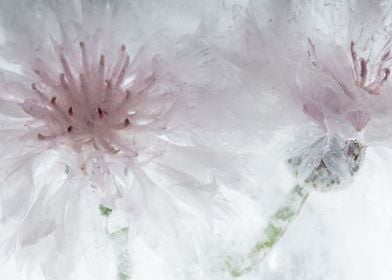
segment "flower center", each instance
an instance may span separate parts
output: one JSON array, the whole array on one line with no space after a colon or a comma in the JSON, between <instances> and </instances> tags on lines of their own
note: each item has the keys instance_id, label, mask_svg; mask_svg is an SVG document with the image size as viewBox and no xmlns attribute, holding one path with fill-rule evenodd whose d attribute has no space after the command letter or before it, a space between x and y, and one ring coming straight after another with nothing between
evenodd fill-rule
<instances>
[{"instance_id":1,"label":"flower center","mask_svg":"<svg viewBox=\"0 0 392 280\"><path fill-rule=\"evenodd\" d=\"M119 131L127 129L131 126L132 116L132 108L137 99L130 91L125 89L123 85L127 77L130 64L130 58L124 45L119 48L117 56L109 64L104 54L95 57L94 50L88 50L84 42L80 42L80 50L68 52L66 57L64 49L57 49L58 61L52 65L47 64L38 58L33 69L39 80L31 85L34 97L25 100L22 106L25 111L36 119L42 121L44 125L37 128L37 135L40 140L62 139L79 148L87 143L92 143L97 150L105 150L111 152L117 152L120 148L117 140Z\"/></svg>"}]
</instances>

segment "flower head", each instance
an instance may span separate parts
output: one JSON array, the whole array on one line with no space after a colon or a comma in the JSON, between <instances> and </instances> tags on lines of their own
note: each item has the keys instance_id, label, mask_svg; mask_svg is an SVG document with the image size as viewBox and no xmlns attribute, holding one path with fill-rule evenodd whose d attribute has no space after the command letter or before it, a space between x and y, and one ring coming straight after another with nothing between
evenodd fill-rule
<instances>
[{"instance_id":1,"label":"flower head","mask_svg":"<svg viewBox=\"0 0 392 280\"><path fill-rule=\"evenodd\" d=\"M74 49L68 50L64 47L56 45L53 56L58 52L58 59L49 60L51 56L47 56L48 62L36 59L33 70L36 75L37 82L32 84L31 98L26 98L21 105L25 112L32 117L34 121L30 126L32 130L36 130L38 139L42 141L54 141L60 143L65 143L80 150L83 146L90 145L96 150L113 153L122 152L136 155L134 144L122 136L132 130L136 131L154 125L154 121L159 121L162 115L166 113L174 103L174 92L153 93L156 81L157 71L154 67L156 63L156 58L147 65L131 65L131 59L124 45L117 47L117 53L95 56L97 49L96 45L86 46L86 42L79 42L80 48L79 53ZM146 106L153 106L157 107L151 110ZM72 65L69 57L73 57Z\"/></svg>"},{"instance_id":2,"label":"flower head","mask_svg":"<svg viewBox=\"0 0 392 280\"><path fill-rule=\"evenodd\" d=\"M329 183L348 180L358 170L365 148L363 136L367 126L371 122L374 111L371 107L375 95L379 95L384 91L390 76L390 51L391 45L388 33L388 16L382 19L378 19L379 14L386 14L387 9L381 4L368 13L375 19L375 25L371 26L370 21L361 22L361 32L357 35L357 22L348 23L352 18L357 19L368 7L368 3L353 5L353 11L344 3L336 3L338 12L318 3L299 1L291 3L284 1L250 1L250 7L235 6L231 14L233 23L223 35L209 37L210 42L222 50L222 55L242 70L244 84L259 98L260 118L264 118L263 129L269 132L284 131L287 140L290 162L300 183L314 181L316 185L320 183L320 189L326 190L325 185L340 185ZM324 19L319 17L319 13L331 12L331 16ZM336 17L336 13L354 13L354 15ZM327 177L326 184L315 178L320 176ZM356 149L360 154L346 152L357 145Z\"/></svg>"},{"instance_id":3,"label":"flower head","mask_svg":"<svg viewBox=\"0 0 392 280\"><path fill-rule=\"evenodd\" d=\"M29 1L25 3L1 1L2 25L5 31L1 49L1 56L7 69L1 69L0 122L3 127L0 133L5 136L1 140L0 189L1 253L8 255L15 253L19 261L25 258L36 260L31 264L42 263L44 273L48 278L65 279L72 276L73 270L78 263L76 256L86 255L92 272L104 278L113 267L105 265L96 270L96 263L110 257L115 253L101 254L111 246L110 241L117 238L127 240L137 235L149 221L154 221L163 231L170 232L169 226L180 207L191 213L195 209L205 212L214 207L204 201L206 197L215 201L211 194L217 190L215 180L204 168L200 179L180 170L181 162L190 163L184 156L192 145L177 144L170 139L174 122L181 119L189 129L192 124L185 121L185 113L195 101L192 76L200 65L205 68L211 58L207 50L189 36L180 36L193 31L193 17L187 25L172 29L172 36L156 29L161 23L167 28L172 27L170 12L176 17L176 3L171 7L166 3L145 4L133 1L43 1ZM146 20L146 14L137 14L145 9L156 16L151 22ZM169 163L168 154L177 154L177 164ZM19 7L25 16L17 17ZM119 247L127 247L126 242Z\"/></svg>"}]
</instances>

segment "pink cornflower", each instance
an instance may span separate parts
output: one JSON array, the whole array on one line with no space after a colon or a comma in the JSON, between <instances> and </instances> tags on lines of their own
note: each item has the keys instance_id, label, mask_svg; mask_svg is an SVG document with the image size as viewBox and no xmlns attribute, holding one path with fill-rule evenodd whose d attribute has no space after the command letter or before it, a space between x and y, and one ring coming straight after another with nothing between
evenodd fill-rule
<instances>
[{"instance_id":1,"label":"pink cornflower","mask_svg":"<svg viewBox=\"0 0 392 280\"><path fill-rule=\"evenodd\" d=\"M211 58L203 45L195 43L190 36L178 36L193 30L195 18L188 16L182 26L173 26L173 17L178 21L177 6L166 3L123 1L2 1L0 5L3 33L1 40L1 57L7 70L2 68L0 76L0 144L0 250L3 256L14 256L21 265L30 265L31 271L41 266L43 275L49 279L74 279L74 268L85 265L95 278L108 279L113 271L122 279L130 278L128 239L134 237L153 220L163 233L167 231L179 209L197 209L210 215L209 207L203 199L206 195L213 200L215 181L204 178L200 181L180 168L185 163L197 163L197 159L190 161L180 156L193 148L187 143L193 120L186 121L185 115L195 103L195 88L191 84L193 74L197 75L197 66L206 66ZM184 139L172 136L176 123L186 123L183 131ZM176 154L176 147L180 147L176 164L169 165L166 154ZM118 266L106 262L118 258ZM170 37L164 30L173 28ZM162 29L157 32L158 23ZM193 9L190 14L197 16Z\"/></svg>"}]
</instances>

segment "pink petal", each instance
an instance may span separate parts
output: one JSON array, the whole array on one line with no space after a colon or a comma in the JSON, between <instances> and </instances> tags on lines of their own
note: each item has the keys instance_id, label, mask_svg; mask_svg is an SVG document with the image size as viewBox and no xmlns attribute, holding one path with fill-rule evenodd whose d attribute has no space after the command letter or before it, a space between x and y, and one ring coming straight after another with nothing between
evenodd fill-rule
<instances>
[{"instance_id":1,"label":"pink petal","mask_svg":"<svg viewBox=\"0 0 392 280\"><path fill-rule=\"evenodd\" d=\"M370 113L359 110L357 111L352 111L348 113L347 113L346 117L348 121L349 120L353 126L358 132L362 130L370 120Z\"/></svg>"},{"instance_id":2,"label":"pink petal","mask_svg":"<svg viewBox=\"0 0 392 280\"><path fill-rule=\"evenodd\" d=\"M316 104L312 102L306 102L303 107L303 111L308 115L320 125L324 128L325 128L325 124L324 122L325 118L323 113L320 107Z\"/></svg>"}]
</instances>

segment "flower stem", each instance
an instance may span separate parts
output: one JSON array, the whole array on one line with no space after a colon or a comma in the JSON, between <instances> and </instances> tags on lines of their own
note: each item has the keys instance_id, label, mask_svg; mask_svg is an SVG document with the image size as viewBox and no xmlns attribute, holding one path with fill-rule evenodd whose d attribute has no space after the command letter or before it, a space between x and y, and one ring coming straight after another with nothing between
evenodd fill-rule
<instances>
[{"instance_id":1,"label":"flower stem","mask_svg":"<svg viewBox=\"0 0 392 280\"><path fill-rule=\"evenodd\" d=\"M267 226L264 230L262 239L256 243L246 257L242 257L241 259L236 261L231 258L226 259L225 263L226 267L230 272L231 276L238 277L251 270L266 257L273 247L274 247L284 234L291 223L298 215L309 194L309 190L297 184L286 198L283 204L279 208L271 217Z\"/></svg>"},{"instance_id":2,"label":"flower stem","mask_svg":"<svg viewBox=\"0 0 392 280\"><path fill-rule=\"evenodd\" d=\"M130 255L127 249L128 238L128 234L129 230L128 227L124 227L110 234L110 237L113 242L115 251L117 256L117 260L118 280L127 280L131 279L131 275L130 268L131 270L130 259ZM98 206L101 215L106 218L110 216L113 210L111 208L107 207L102 204Z\"/></svg>"},{"instance_id":3,"label":"flower stem","mask_svg":"<svg viewBox=\"0 0 392 280\"><path fill-rule=\"evenodd\" d=\"M118 280L127 280L131 279L131 275L130 268L131 270L130 259L130 255L127 249L128 237L128 228L123 228L111 234L111 237L113 241L114 245L114 249L116 250L118 266Z\"/></svg>"}]
</instances>

